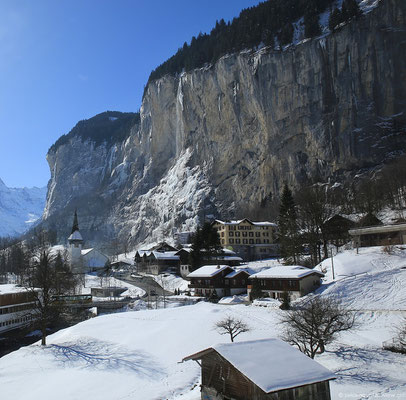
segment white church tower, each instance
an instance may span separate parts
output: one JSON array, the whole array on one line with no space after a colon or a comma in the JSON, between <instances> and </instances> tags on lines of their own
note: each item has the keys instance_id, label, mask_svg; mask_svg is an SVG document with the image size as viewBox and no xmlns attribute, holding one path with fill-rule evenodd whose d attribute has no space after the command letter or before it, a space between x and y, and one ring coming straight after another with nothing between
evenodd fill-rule
<instances>
[{"instance_id":1,"label":"white church tower","mask_svg":"<svg viewBox=\"0 0 406 400\"><path fill-rule=\"evenodd\" d=\"M70 260L71 268L74 272L83 272L83 262L82 253L83 239L79 231L78 220L77 215L77 211L75 210L73 225L71 234L68 239L69 247L69 256Z\"/></svg>"}]
</instances>

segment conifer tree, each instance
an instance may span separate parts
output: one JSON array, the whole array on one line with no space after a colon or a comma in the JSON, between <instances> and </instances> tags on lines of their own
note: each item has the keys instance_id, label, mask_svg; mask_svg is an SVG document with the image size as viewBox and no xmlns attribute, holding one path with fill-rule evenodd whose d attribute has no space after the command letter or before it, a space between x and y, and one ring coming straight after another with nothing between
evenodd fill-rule
<instances>
[{"instance_id":1,"label":"conifer tree","mask_svg":"<svg viewBox=\"0 0 406 400\"><path fill-rule=\"evenodd\" d=\"M212 259L221 254L222 248L219 235L217 231L210 223L206 222L202 227L198 227L196 231L193 236L192 243L192 250L190 254L190 262L192 269L192 271L202 266L205 259Z\"/></svg>"},{"instance_id":2,"label":"conifer tree","mask_svg":"<svg viewBox=\"0 0 406 400\"><path fill-rule=\"evenodd\" d=\"M344 0L342 7L342 11L344 15L345 12L346 18L347 20L360 15L361 13L359 6L356 0Z\"/></svg>"},{"instance_id":3,"label":"conifer tree","mask_svg":"<svg viewBox=\"0 0 406 400\"><path fill-rule=\"evenodd\" d=\"M341 14L340 10L336 7L331 13L329 18L329 22L328 23L330 31L333 31L341 22Z\"/></svg>"},{"instance_id":4,"label":"conifer tree","mask_svg":"<svg viewBox=\"0 0 406 400\"><path fill-rule=\"evenodd\" d=\"M299 251L299 241L297 217L296 212L296 208L292 193L287 184L285 184L282 193L281 200L278 223L279 231L279 239L281 256L289 261L291 258L296 265Z\"/></svg>"},{"instance_id":5,"label":"conifer tree","mask_svg":"<svg viewBox=\"0 0 406 400\"><path fill-rule=\"evenodd\" d=\"M321 34L321 29L319 21L319 17L317 13L308 11L304 16L305 36L306 38L310 38L315 37Z\"/></svg>"}]
</instances>

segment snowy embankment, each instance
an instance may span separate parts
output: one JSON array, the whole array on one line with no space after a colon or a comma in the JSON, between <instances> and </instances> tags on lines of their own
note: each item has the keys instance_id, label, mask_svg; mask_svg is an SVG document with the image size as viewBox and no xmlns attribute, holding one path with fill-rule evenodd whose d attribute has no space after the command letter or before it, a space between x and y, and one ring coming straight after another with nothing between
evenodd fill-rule
<instances>
[{"instance_id":1,"label":"snowy embankment","mask_svg":"<svg viewBox=\"0 0 406 400\"><path fill-rule=\"evenodd\" d=\"M199 303L195 305L176 308L128 312L97 317L52 335L48 339L48 346L43 348L37 344L19 350L0 359L0 382L2 398L41 400L57 396L59 400L148 399L196 400L200 398L200 368L195 362L179 363L184 357L217 343L228 342L228 337L219 335L213 328L215 322L229 315L242 319L251 326L251 331L238 336L237 341L277 337L280 331L279 320L284 311L272 308L240 305L216 305L208 303ZM330 295L340 296L346 304L358 309L373 310L379 305L379 310L397 310L393 311L359 311L359 326L356 331L343 333L334 344L327 346L326 352L315 359L336 374L338 378L331 382L332 399L349 398L375 399L379 397L401 398L406 392L406 383L404 377L405 356L382 350L381 343L394 335L393 328L399 324L406 309L406 299L399 289L392 287L394 280L403 285L406 273L402 268L406 263L406 250L399 250L393 255L384 254L380 248L360 250L359 255L352 251L345 252L334 258L336 269L336 280L332 283L327 259L322 268L327 268L327 280L320 290L321 296Z\"/></svg>"},{"instance_id":2,"label":"snowy embankment","mask_svg":"<svg viewBox=\"0 0 406 400\"><path fill-rule=\"evenodd\" d=\"M326 273L325 281L318 292L324 295L335 295L349 307L356 310L372 311L387 310L406 310L406 269L406 248L400 247L394 247L392 254L386 254L381 247L360 248L357 255L356 250L347 250L333 257L333 264L330 258L322 262L317 268ZM333 271L332 264L334 268L334 281L333 278Z\"/></svg>"}]
</instances>

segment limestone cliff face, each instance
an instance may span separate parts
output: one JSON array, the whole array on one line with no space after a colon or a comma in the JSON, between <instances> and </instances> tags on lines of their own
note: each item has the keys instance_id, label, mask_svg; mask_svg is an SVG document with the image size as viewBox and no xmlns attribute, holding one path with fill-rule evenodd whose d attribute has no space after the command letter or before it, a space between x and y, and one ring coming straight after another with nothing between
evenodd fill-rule
<instances>
[{"instance_id":1,"label":"limestone cliff face","mask_svg":"<svg viewBox=\"0 0 406 400\"><path fill-rule=\"evenodd\" d=\"M90 232L92 228L90 221L107 236L121 234L133 244L148 239L160 240L176 228L191 229L196 224L198 213L218 212L232 216L233 210L261 201L269 192L277 196L284 181L296 186L313 179L332 182L350 178L360 169L378 165L405 151L406 144L406 3L402 0L382 0L376 9L325 37L311 40L279 52L264 49L225 56L215 64L177 77L167 76L149 84L142 103L140 124L133 128L125 141L110 147L104 145L94 148L91 142L83 143L78 137L48 155L52 175L45 218L55 215L68 204L72 207L79 196L84 203L97 195L105 205L96 205L97 216L89 203L83 210Z\"/></svg>"}]
</instances>

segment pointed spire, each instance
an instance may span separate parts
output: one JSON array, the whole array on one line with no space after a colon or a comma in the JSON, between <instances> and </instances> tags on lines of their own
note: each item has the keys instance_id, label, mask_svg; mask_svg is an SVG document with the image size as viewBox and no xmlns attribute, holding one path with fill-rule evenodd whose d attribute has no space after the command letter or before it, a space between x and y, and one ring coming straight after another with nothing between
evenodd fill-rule
<instances>
[{"instance_id":1,"label":"pointed spire","mask_svg":"<svg viewBox=\"0 0 406 400\"><path fill-rule=\"evenodd\" d=\"M75 209L73 224L71 233L74 233L75 231L79 231L78 219L77 214L77 209Z\"/></svg>"}]
</instances>

